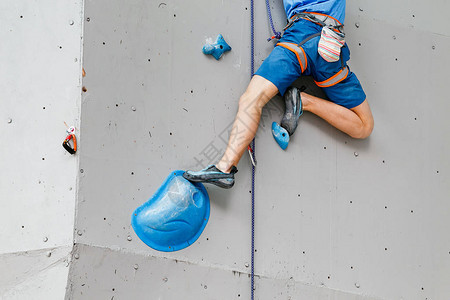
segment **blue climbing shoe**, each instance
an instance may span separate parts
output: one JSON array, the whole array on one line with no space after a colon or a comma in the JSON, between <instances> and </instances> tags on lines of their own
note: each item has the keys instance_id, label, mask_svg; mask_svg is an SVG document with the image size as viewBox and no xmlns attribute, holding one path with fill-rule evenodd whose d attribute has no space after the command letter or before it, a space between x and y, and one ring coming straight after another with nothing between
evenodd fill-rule
<instances>
[{"instance_id":1,"label":"blue climbing shoe","mask_svg":"<svg viewBox=\"0 0 450 300\"><path fill-rule=\"evenodd\" d=\"M302 108L301 93L302 89L295 87L291 87L286 90L284 97L285 103L285 113L280 124L280 126L284 128L289 133L289 137L293 135L298 125L298 120L300 116L301 116L303 112Z\"/></svg>"},{"instance_id":2,"label":"blue climbing shoe","mask_svg":"<svg viewBox=\"0 0 450 300\"><path fill-rule=\"evenodd\" d=\"M291 87L286 90L284 97L285 105L285 112L282 119L281 123L279 124L275 122L272 123L272 133L274 138L280 147L284 150L287 148L290 138L294 133L298 125L298 121L299 117L303 114L301 96L301 92L305 90L305 86L299 89L295 87Z\"/></svg>"},{"instance_id":3,"label":"blue climbing shoe","mask_svg":"<svg viewBox=\"0 0 450 300\"><path fill-rule=\"evenodd\" d=\"M206 168L202 170L198 171L186 171L183 175L184 178L192 182L197 182L208 183L213 184L222 188L228 189L234 186L234 174L238 172L237 168L234 165L229 173L225 173L221 171L213 165L211 165Z\"/></svg>"}]
</instances>

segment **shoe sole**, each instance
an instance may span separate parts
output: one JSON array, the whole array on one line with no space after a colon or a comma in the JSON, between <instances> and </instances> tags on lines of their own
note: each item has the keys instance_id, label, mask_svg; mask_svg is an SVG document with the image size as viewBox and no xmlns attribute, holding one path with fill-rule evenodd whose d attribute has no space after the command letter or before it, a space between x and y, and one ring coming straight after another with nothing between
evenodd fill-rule
<instances>
[{"instance_id":1,"label":"shoe sole","mask_svg":"<svg viewBox=\"0 0 450 300\"><path fill-rule=\"evenodd\" d=\"M209 179L204 178L200 178L197 176L195 176L184 173L183 176L186 179L192 182L208 183L213 184L219 187L227 189L233 187L234 185L234 178L208 178ZM229 180L231 179L231 183L225 183L220 180Z\"/></svg>"}]
</instances>

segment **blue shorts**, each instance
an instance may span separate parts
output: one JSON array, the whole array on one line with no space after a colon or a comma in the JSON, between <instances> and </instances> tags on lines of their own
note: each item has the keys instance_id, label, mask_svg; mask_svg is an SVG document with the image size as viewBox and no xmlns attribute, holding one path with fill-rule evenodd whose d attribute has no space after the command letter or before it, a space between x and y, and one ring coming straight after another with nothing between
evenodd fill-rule
<instances>
[{"instance_id":1,"label":"blue shorts","mask_svg":"<svg viewBox=\"0 0 450 300\"><path fill-rule=\"evenodd\" d=\"M282 96L288 87L297 79L302 75L313 76L314 80L318 82L324 81L337 73L345 66L350 58L350 51L346 44L342 49L341 61L331 63L326 61L319 55L317 51L320 35L306 42L302 47L306 54L307 58L307 69L302 73L301 68L295 53L281 46L276 46L262 64L255 74L265 78L273 83L278 89ZM359 105L367 98L359 81L354 73L350 72L344 80L333 86L323 88L323 89L330 101L350 109ZM316 33L321 31L321 27L307 20L298 20L293 26L286 30L280 42L286 42L298 44L308 37Z\"/></svg>"}]
</instances>

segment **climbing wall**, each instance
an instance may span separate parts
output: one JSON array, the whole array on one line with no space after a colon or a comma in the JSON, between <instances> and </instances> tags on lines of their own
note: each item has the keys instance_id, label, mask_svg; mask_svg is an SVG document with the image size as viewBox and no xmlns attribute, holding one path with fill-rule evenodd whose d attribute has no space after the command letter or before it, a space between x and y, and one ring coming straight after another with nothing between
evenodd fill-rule
<instances>
[{"instance_id":1,"label":"climbing wall","mask_svg":"<svg viewBox=\"0 0 450 300\"><path fill-rule=\"evenodd\" d=\"M66 126L75 126L79 135L79 112L81 97L81 62L82 0L54 1L49 0L29 1L17 0L9 1L0 1L0 196L0 299L64 299L73 242L74 213L77 190L77 156L72 156L64 150L61 144L66 136Z\"/></svg>"},{"instance_id":2,"label":"climbing wall","mask_svg":"<svg viewBox=\"0 0 450 300\"><path fill-rule=\"evenodd\" d=\"M313 115L305 113L287 151L282 151L271 137L270 124L281 119L283 105L280 98L273 99L264 110L257 138L255 286L255 299L446 299L450 293L450 242L444 230L450 225L450 158L450 126L447 116L450 106L446 92L450 39L445 24L450 4L444 1L351 1L347 2L346 32L352 58L349 65L363 84L375 117L375 130L368 140L353 140ZM132 212L152 195L171 171L178 169L199 169L217 161L224 150L239 98L245 89L250 77L250 5L248 1L125 1L85 0L83 67L86 71L81 108L81 141L74 260L70 272L66 299L250 299L250 163L247 155L240 161L236 186L231 191L208 186L211 203L211 216L206 229L195 244L179 252L164 253L151 250L137 238L129 224ZM265 40L271 34L263 1L256 4L256 64L257 68L274 46ZM233 49L218 61L201 53L202 46L221 33ZM281 1L270 1L277 29L283 28L285 17ZM306 84L312 93L320 93L308 79L301 79L296 85Z\"/></svg>"}]
</instances>

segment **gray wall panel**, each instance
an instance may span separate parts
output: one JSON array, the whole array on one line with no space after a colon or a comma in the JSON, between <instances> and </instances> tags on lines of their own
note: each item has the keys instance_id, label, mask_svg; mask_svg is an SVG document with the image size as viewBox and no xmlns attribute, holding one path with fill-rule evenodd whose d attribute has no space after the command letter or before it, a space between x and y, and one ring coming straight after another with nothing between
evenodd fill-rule
<instances>
[{"instance_id":1,"label":"gray wall panel","mask_svg":"<svg viewBox=\"0 0 450 300\"><path fill-rule=\"evenodd\" d=\"M75 259L72 265L71 272L72 280L68 288L70 292L65 299L122 299L126 298L137 299L221 299L250 299L250 292L248 288L250 278L247 274L212 266L203 266L183 261L156 258L148 256L79 244L74 251ZM314 299L357 300L374 300L377 298L365 297L333 290L303 284L292 279L277 280L272 278L255 277L256 295L262 299L297 299L301 300Z\"/></svg>"},{"instance_id":2,"label":"gray wall panel","mask_svg":"<svg viewBox=\"0 0 450 300\"><path fill-rule=\"evenodd\" d=\"M359 295L354 299L363 299L364 295L385 299L445 299L450 292L447 282L450 278L450 241L442 230L449 226L450 162L447 154L450 148L447 93L449 35L442 29L441 20L427 22L424 18L425 3L413 1L405 7L385 1L348 1L346 25L347 41L352 52L351 67L363 84L375 117L375 130L370 138L362 141L352 139L311 114L304 115L287 151L279 150L270 133L270 122L280 120L283 104L278 96L265 108L257 140L256 273L262 277L257 286L260 299L283 299L295 289L292 300L310 294L304 299L341 299L335 290ZM76 233L76 243L117 250L111 257L111 265L123 267L120 257L150 255L154 272L165 273L174 259L189 262L192 268L220 276L230 270L247 273L246 263L250 261L250 169L247 155L240 163L236 186L230 192L208 187L212 205L210 222L198 242L183 251L167 254L154 251L144 245L132 232L130 218L132 211L151 196L171 170L200 167L216 160L224 149L227 130L237 109L237 98L245 90L249 75L249 5L238 1L148 2L135 0L125 3L87 0L84 46L84 66L87 72L83 83L87 90L82 101L82 129L81 172ZM270 34L264 4L256 5L256 68L273 48L264 38ZM83 256L98 262L98 270L89 269L89 264L76 263L73 269L74 298L80 297L79 276L84 273L97 274L107 268L95 254L99 249L82 245ZM234 49L218 61L203 55L200 49L208 39L215 38L220 32ZM187 283L154 294L165 299L186 293L207 299L213 296L194 292ZM280 1L272 1L272 8L277 28L284 26L284 15ZM88 295L106 295L102 285L94 285L93 277L87 277ZM148 290L122 278L122 287L130 287L130 295L144 295ZM243 280L227 281L228 290L240 291ZM295 85L306 84L312 93L321 94L308 79L300 79ZM435 2L430 10L444 11L448 4ZM205 151L212 147L219 151L206 158ZM279 283L294 281L294 288ZM297 288L301 283L309 285L312 289Z\"/></svg>"}]
</instances>

